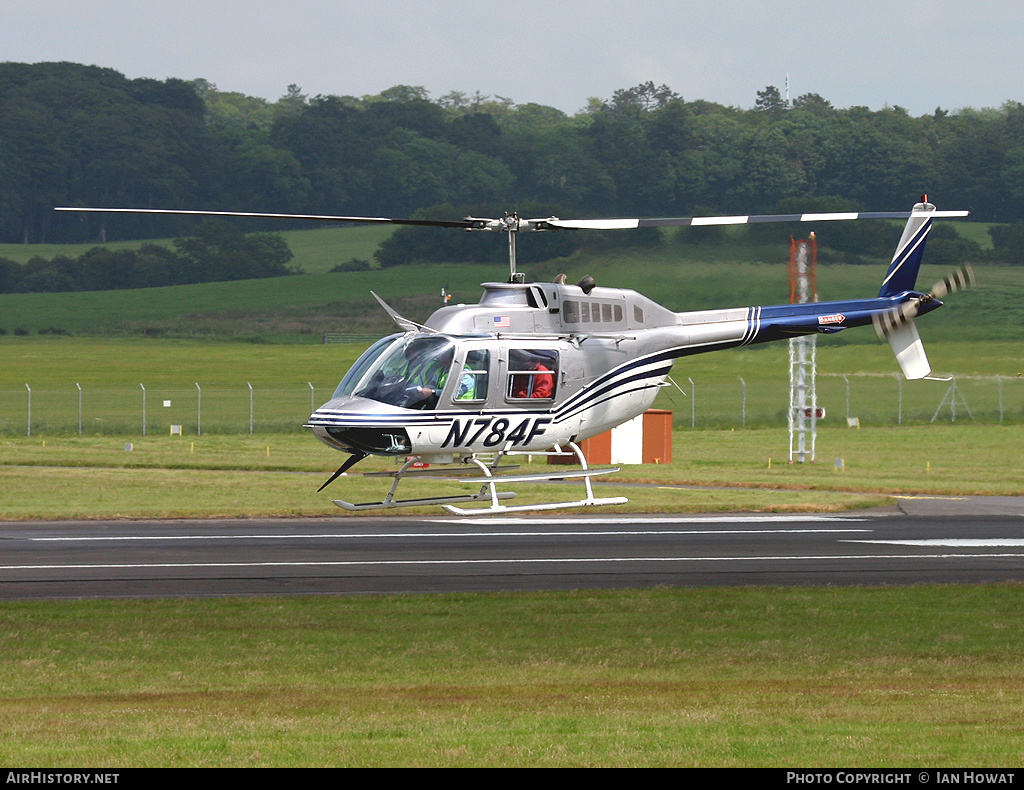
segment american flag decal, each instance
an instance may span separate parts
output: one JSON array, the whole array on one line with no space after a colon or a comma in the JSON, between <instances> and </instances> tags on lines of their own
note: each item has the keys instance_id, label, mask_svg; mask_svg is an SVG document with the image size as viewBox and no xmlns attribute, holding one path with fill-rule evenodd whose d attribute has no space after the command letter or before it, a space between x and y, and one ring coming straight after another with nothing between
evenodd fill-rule
<instances>
[{"instance_id":1,"label":"american flag decal","mask_svg":"<svg viewBox=\"0 0 1024 790\"><path fill-rule=\"evenodd\" d=\"M493 318L494 326L496 328L510 328L511 325L509 316L497 316Z\"/></svg>"}]
</instances>

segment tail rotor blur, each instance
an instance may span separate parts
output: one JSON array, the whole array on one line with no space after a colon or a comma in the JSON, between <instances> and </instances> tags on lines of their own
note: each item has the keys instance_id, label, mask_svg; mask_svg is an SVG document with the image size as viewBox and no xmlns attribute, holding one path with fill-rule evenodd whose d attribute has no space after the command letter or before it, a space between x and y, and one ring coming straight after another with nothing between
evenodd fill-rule
<instances>
[{"instance_id":1,"label":"tail rotor blur","mask_svg":"<svg viewBox=\"0 0 1024 790\"><path fill-rule=\"evenodd\" d=\"M929 292L908 301L888 311L874 315L873 320L876 331L880 339L886 339L888 333L912 321L919 313L922 305L939 300L951 293L963 290L977 283L973 267L968 264L950 273L940 281L934 284Z\"/></svg>"},{"instance_id":2,"label":"tail rotor blur","mask_svg":"<svg viewBox=\"0 0 1024 790\"><path fill-rule=\"evenodd\" d=\"M967 265L951 273L934 285L929 293L920 295L892 309L883 311L873 316L873 323L879 338L888 341L907 380L927 378L932 372L914 321L924 305L937 301L946 295L966 288L976 283L973 268Z\"/></svg>"}]
</instances>

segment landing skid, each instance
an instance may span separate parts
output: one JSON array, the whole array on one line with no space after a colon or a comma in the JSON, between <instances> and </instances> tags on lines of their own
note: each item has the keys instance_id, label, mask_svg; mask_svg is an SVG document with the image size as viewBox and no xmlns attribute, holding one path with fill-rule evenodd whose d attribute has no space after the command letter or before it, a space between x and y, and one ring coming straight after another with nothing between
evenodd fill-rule
<instances>
[{"instance_id":1,"label":"landing skid","mask_svg":"<svg viewBox=\"0 0 1024 790\"><path fill-rule=\"evenodd\" d=\"M416 456L407 460L400 469L394 472L384 472L370 473L366 476L389 476L394 478L387 495L380 502L353 503L342 500L334 500L334 504L349 511L366 511L408 507L425 506L478 501L491 499L486 486L482 486L479 492L471 494L399 500L393 498L401 480L408 475L417 476L437 476L439 471L445 472L450 470L420 470L411 468L420 458ZM503 499L515 498L515 492L503 492L498 498ZM478 478L470 482L477 482Z\"/></svg>"},{"instance_id":2,"label":"landing skid","mask_svg":"<svg viewBox=\"0 0 1024 790\"><path fill-rule=\"evenodd\" d=\"M419 458L410 458L398 471L370 473L366 476L391 476L393 481L387 494L380 502L353 503L342 500L333 500L337 506L350 511L366 511L408 507L440 505L451 514L461 516L596 506L622 504L628 501L625 497L598 498L594 496L591 481L592 477L619 471L617 467L590 469L582 452L574 442L568 444L578 460L582 469L518 474L494 474L519 468L514 465L498 466L501 457L514 453L501 452L490 467L474 456L467 459L476 469L462 470L417 470L410 468ZM523 482L556 481L571 478L583 478L587 497L578 500L513 506L501 505L500 501L515 498L515 491L497 491L498 484ZM406 476L428 476L452 482L471 483L484 482L478 493L399 500L393 497L399 484ZM455 505L469 502L490 502L486 507L463 508ZM544 455L535 451L532 455Z\"/></svg>"},{"instance_id":3,"label":"landing skid","mask_svg":"<svg viewBox=\"0 0 1024 790\"><path fill-rule=\"evenodd\" d=\"M481 490L489 489L491 503L489 507L471 508L456 507L452 504L444 504L443 508L450 513L461 516L547 510L621 504L628 502L626 497L598 498L594 496L591 481L592 477L619 471L617 467L590 469L581 450L574 442L570 442L569 447L575 454L582 468L566 472L558 471L512 475L493 476L489 468L475 458L471 459L482 471L487 480ZM497 492L498 483L562 480L569 478L583 478L587 496L583 499L570 501L509 506L499 504L504 492Z\"/></svg>"},{"instance_id":4,"label":"landing skid","mask_svg":"<svg viewBox=\"0 0 1024 790\"><path fill-rule=\"evenodd\" d=\"M488 500L492 498L484 486L478 494L441 497L432 497L416 499L396 500L386 497L381 502L358 503L352 503L342 500L333 500L337 506L350 511L365 511L404 507L439 505L450 507L450 503ZM513 492L502 492L498 494L498 499L510 499L517 495Z\"/></svg>"}]
</instances>

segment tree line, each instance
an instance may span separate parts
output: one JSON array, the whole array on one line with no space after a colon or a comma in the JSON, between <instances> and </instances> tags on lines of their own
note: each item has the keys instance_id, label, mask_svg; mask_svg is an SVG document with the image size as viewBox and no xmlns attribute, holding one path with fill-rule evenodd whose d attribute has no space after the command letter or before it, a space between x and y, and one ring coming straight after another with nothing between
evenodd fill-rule
<instances>
[{"instance_id":1,"label":"tree line","mask_svg":"<svg viewBox=\"0 0 1024 790\"><path fill-rule=\"evenodd\" d=\"M646 83L593 100L573 115L542 105L454 91L433 100L424 88L398 85L374 96L306 95L295 85L275 102L223 90L204 80L129 79L111 69L67 63L0 63L0 242L74 242L184 235L191 231L186 219L154 216L62 215L51 210L58 205L127 206L407 217L428 207L455 207L479 215L486 206L504 211L543 208L561 216L655 216L770 212L783 202L833 200L869 210L906 208L926 190L941 207L970 208L975 219L1000 222L1020 221L1024 184L1024 105L1012 100L998 108L943 110L915 117L902 108L837 107L813 92L786 103L770 85L746 109L684 98L665 86Z\"/></svg>"},{"instance_id":2,"label":"tree line","mask_svg":"<svg viewBox=\"0 0 1024 790\"><path fill-rule=\"evenodd\" d=\"M0 256L0 293L61 292L127 289L280 276L297 273L287 265L293 256L282 236L272 233L244 233L236 226L223 220L206 220L199 225L192 236L174 239L171 247L148 243L135 250L112 250L105 247L94 247L75 257L61 255L49 260L38 255L22 265Z\"/></svg>"}]
</instances>

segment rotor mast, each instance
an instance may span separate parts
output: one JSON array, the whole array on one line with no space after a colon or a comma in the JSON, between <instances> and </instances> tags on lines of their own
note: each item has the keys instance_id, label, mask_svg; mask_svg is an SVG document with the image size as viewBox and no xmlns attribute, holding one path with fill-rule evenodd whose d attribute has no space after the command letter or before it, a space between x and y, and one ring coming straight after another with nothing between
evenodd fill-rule
<instances>
[{"instance_id":1,"label":"rotor mast","mask_svg":"<svg viewBox=\"0 0 1024 790\"><path fill-rule=\"evenodd\" d=\"M517 273L516 246L516 233L510 230L507 232L508 240L509 262L510 273L509 282L514 283L524 282L525 276Z\"/></svg>"},{"instance_id":2,"label":"rotor mast","mask_svg":"<svg viewBox=\"0 0 1024 790\"><path fill-rule=\"evenodd\" d=\"M490 219L471 217L466 217L466 222L470 223L466 230L473 231L497 231L506 233L508 241L509 271L509 283L523 283L526 276L517 272L517 257L516 246L517 234L522 231L552 230L547 224L547 220L524 220L519 217L517 212L509 212L499 219Z\"/></svg>"}]
</instances>

